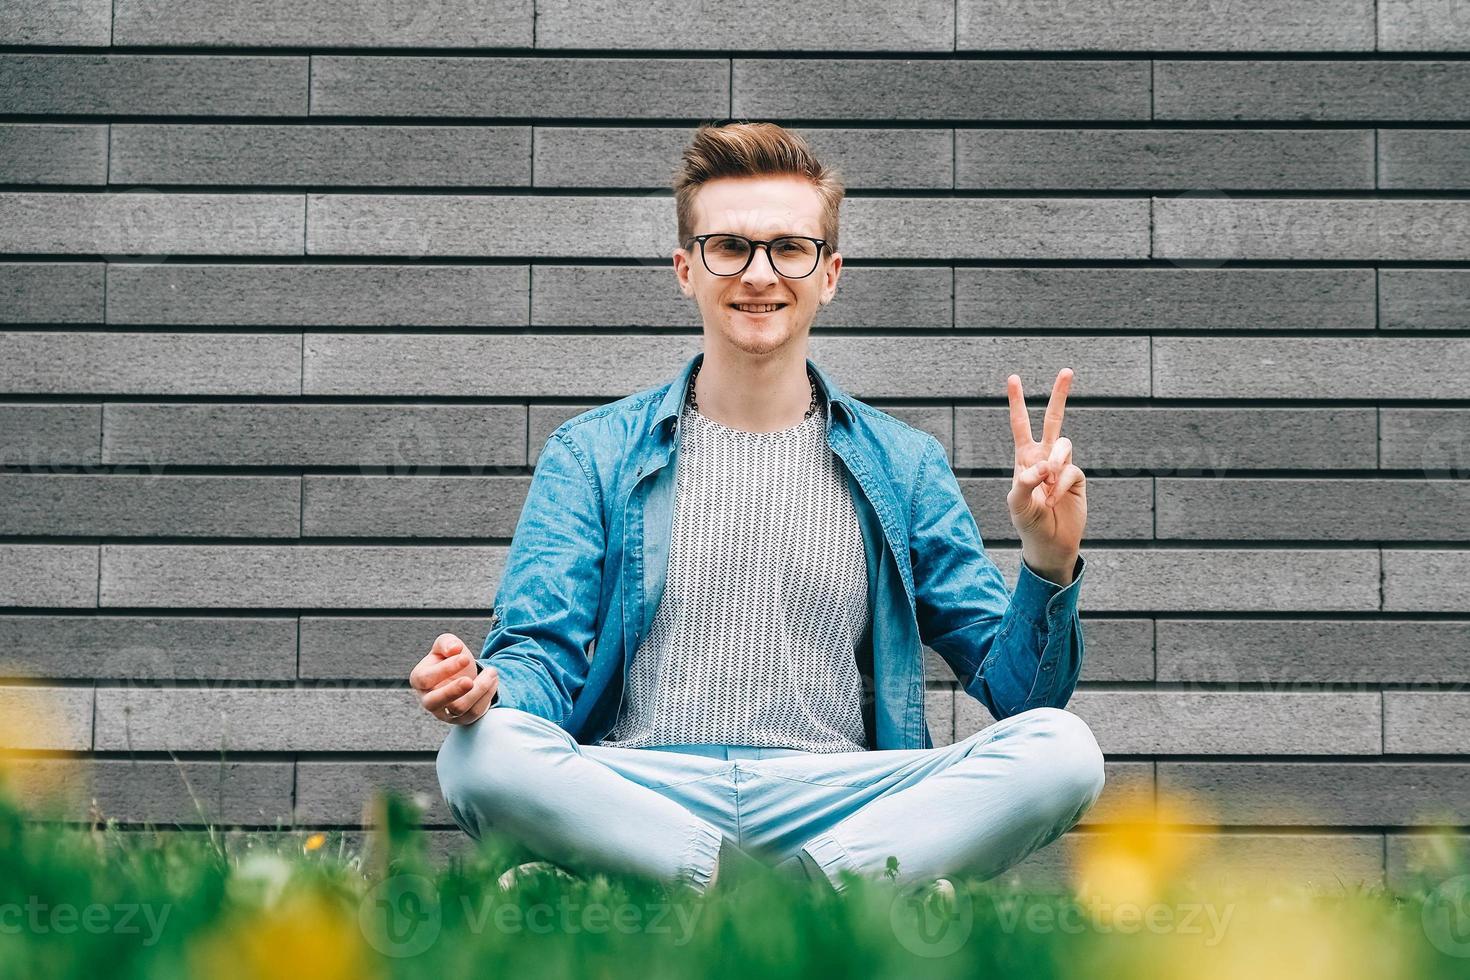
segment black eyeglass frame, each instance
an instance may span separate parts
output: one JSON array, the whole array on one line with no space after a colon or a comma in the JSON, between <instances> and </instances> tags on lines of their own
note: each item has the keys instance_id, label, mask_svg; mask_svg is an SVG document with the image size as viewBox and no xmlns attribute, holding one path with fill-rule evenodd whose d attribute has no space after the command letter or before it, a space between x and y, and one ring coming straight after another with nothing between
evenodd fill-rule
<instances>
[{"instance_id":1,"label":"black eyeglass frame","mask_svg":"<svg viewBox=\"0 0 1470 980\"><path fill-rule=\"evenodd\" d=\"M831 251L827 240L810 236L786 235L770 240L757 240L733 233L706 233L689 238L690 245L698 243L702 263L711 274L726 277L742 275L748 268L758 248L764 247L767 253L768 263L775 272L784 278L793 279L807 278L815 272L820 265L823 247ZM775 241L798 239L814 242L817 246L816 256L812 269L800 276L788 276L778 270L770 247ZM705 252L705 241L714 237L740 238L751 245L745 264L738 271L730 273L719 273L710 268Z\"/></svg>"}]
</instances>

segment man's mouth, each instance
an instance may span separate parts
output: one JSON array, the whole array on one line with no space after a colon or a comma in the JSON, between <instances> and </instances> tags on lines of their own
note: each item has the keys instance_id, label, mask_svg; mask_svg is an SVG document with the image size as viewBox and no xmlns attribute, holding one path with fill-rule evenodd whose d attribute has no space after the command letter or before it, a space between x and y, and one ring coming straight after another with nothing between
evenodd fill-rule
<instances>
[{"instance_id":1,"label":"man's mouth","mask_svg":"<svg viewBox=\"0 0 1470 980\"><path fill-rule=\"evenodd\" d=\"M728 304L734 309L752 315L762 315L775 312L785 308L788 304L780 303L774 304Z\"/></svg>"}]
</instances>

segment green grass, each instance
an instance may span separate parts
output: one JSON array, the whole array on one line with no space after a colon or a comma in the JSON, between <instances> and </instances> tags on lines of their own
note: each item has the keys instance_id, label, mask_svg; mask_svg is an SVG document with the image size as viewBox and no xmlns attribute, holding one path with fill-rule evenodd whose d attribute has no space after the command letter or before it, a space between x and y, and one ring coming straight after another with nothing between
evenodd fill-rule
<instances>
[{"instance_id":1,"label":"green grass","mask_svg":"<svg viewBox=\"0 0 1470 980\"><path fill-rule=\"evenodd\" d=\"M1226 890L1170 880L1150 894L1148 923L1110 917L1074 893L1022 892L993 881L957 880L960 902L955 917L924 909L890 882L847 877L849 891L827 896L767 874L747 878L736 891L704 898L650 880L584 871L575 883L547 873L503 892L496 883L501 871L537 856L495 836L447 864L431 860L415 806L400 796L385 793L373 803L377 818L365 850L355 850L339 832L316 836L299 830L126 832L110 821L70 827L15 805L0 773L0 977L453 977L497 973L522 977L755 977L763 980L843 974L888 977L1251 977L1463 977L1470 974L1470 896L1458 908L1441 883L1470 871L1462 856L1404 895L1381 888Z\"/></svg>"}]
</instances>

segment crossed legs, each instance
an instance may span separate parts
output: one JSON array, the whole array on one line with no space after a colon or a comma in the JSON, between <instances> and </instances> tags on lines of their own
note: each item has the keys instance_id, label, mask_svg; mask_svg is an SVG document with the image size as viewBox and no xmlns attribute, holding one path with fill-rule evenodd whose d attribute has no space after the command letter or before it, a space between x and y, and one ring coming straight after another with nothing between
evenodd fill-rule
<instances>
[{"instance_id":1,"label":"crossed legs","mask_svg":"<svg viewBox=\"0 0 1470 980\"><path fill-rule=\"evenodd\" d=\"M496 707L472 725L453 729L438 752L437 769L443 795L457 824L475 839L492 826L551 859L629 871L706 890L714 875L722 835L771 863L792 859L803 849L841 890L843 869L865 876L883 874L894 858L899 883L960 871L990 878L1062 835L1094 804L1104 785L1102 752L1082 719L1062 709L1038 708L1013 715L951 745L929 749L795 754L736 759L663 751L578 744L560 725L518 709Z\"/></svg>"}]
</instances>

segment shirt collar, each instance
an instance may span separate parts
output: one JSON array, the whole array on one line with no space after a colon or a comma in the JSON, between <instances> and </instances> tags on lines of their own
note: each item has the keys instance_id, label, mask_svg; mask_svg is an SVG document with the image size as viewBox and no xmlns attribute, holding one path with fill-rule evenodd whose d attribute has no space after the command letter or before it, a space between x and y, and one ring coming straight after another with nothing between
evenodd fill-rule
<instances>
[{"instance_id":1,"label":"shirt collar","mask_svg":"<svg viewBox=\"0 0 1470 980\"><path fill-rule=\"evenodd\" d=\"M701 364L705 354L701 350L691 357L682 368L679 374L669 386L662 398L658 412L654 419L654 428L660 427L665 420L676 417L680 411L686 395L690 378L696 365ZM826 401L833 406L841 406L850 420L856 413L852 398L808 357L806 363Z\"/></svg>"}]
</instances>

